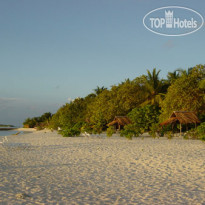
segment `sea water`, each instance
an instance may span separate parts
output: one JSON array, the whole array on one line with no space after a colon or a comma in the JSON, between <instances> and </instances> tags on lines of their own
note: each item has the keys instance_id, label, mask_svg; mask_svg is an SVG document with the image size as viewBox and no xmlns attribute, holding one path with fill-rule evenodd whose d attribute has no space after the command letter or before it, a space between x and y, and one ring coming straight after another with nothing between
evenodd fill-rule
<instances>
[{"instance_id":1,"label":"sea water","mask_svg":"<svg viewBox=\"0 0 205 205\"><path fill-rule=\"evenodd\" d=\"M19 131L11 130L0 130L0 144L2 142L4 137L7 136L14 134L15 134Z\"/></svg>"},{"instance_id":2,"label":"sea water","mask_svg":"<svg viewBox=\"0 0 205 205\"><path fill-rule=\"evenodd\" d=\"M8 136L14 134L15 134L19 131L11 130L0 130L0 136Z\"/></svg>"}]
</instances>

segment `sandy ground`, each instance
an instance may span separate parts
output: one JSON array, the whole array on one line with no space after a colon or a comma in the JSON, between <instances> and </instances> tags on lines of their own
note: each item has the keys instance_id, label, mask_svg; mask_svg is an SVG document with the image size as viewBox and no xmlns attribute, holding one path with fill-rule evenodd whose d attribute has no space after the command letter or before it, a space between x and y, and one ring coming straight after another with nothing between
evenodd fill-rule
<instances>
[{"instance_id":1,"label":"sandy ground","mask_svg":"<svg viewBox=\"0 0 205 205\"><path fill-rule=\"evenodd\" d=\"M118 137L107 138L102 136L67 138L63 138L55 132L41 131L37 131L29 134L10 136L4 146L0 145L0 205L11 204L17 205L20 204L66 204L70 205L75 204L111 204L115 205L120 204L124 205L129 204L166 204L177 205L181 204L192 205L205 205L205 143L200 141L193 140L173 139L169 140L165 138L156 139L148 138L137 138L130 140Z\"/></svg>"},{"instance_id":2,"label":"sandy ground","mask_svg":"<svg viewBox=\"0 0 205 205\"><path fill-rule=\"evenodd\" d=\"M18 131L31 132L33 132L37 130L34 128L18 128L14 130Z\"/></svg>"}]
</instances>

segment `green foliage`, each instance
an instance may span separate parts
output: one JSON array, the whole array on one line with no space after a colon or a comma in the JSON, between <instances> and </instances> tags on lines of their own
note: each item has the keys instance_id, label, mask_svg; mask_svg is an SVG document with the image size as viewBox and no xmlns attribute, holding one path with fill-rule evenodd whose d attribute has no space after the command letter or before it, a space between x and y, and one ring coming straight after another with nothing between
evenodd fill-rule
<instances>
[{"instance_id":1,"label":"green foliage","mask_svg":"<svg viewBox=\"0 0 205 205\"><path fill-rule=\"evenodd\" d=\"M39 127L45 128L45 127L49 126L49 123L51 119L52 115L49 111L48 113L45 113L41 116L40 117L28 118L23 122L24 127L30 128Z\"/></svg>"},{"instance_id":2,"label":"green foliage","mask_svg":"<svg viewBox=\"0 0 205 205\"><path fill-rule=\"evenodd\" d=\"M155 67L151 73L148 69L147 72L147 76L145 76L144 85L144 94L145 98L142 104L142 106L144 106L148 104L154 105L158 105L159 106L162 101L167 90L168 84L165 80L161 79L159 79L159 77L160 69L158 72Z\"/></svg>"},{"instance_id":3,"label":"green foliage","mask_svg":"<svg viewBox=\"0 0 205 205\"><path fill-rule=\"evenodd\" d=\"M199 120L202 122L205 122L205 113L199 113L198 118L199 116Z\"/></svg>"},{"instance_id":4,"label":"green foliage","mask_svg":"<svg viewBox=\"0 0 205 205\"><path fill-rule=\"evenodd\" d=\"M158 135L157 134L160 128L158 123L153 123L150 128L149 134L154 138L158 137Z\"/></svg>"},{"instance_id":5,"label":"green foliage","mask_svg":"<svg viewBox=\"0 0 205 205\"><path fill-rule=\"evenodd\" d=\"M80 127L81 133L88 132L86 133L92 134L92 125L89 123L84 122L81 127L81 129Z\"/></svg>"},{"instance_id":6,"label":"green foliage","mask_svg":"<svg viewBox=\"0 0 205 205\"><path fill-rule=\"evenodd\" d=\"M37 123L35 119L33 118L34 119L28 118L23 122L24 127L29 128L34 128Z\"/></svg>"},{"instance_id":7,"label":"green foliage","mask_svg":"<svg viewBox=\"0 0 205 205\"><path fill-rule=\"evenodd\" d=\"M167 133L166 131L166 136L168 139L172 139L173 138L173 134L172 131L168 131Z\"/></svg>"},{"instance_id":8,"label":"green foliage","mask_svg":"<svg viewBox=\"0 0 205 205\"><path fill-rule=\"evenodd\" d=\"M131 111L134 108L138 106L142 103L144 98L143 95L141 84L142 82L142 78L136 78L135 80L131 81L128 79L120 84L116 86L116 85L112 86L111 90L103 90L88 106L87 118L94 128L97 126L99 130L99 126L103 131L105 128L107 123L108 123L113 120L114 117L119 115L120 116L127 115L127 113Z\"/></svg>"},{"instance_id":9,"label":"green foliage","mask_svg":"<svg viewBox=\"0 0 205 205\"><path fill-rule=\"evenodd\" d=\"M52 118L51 123L51 128L56 129L59 127L60 127L65 130L66 128L66 130L73 127L76 123L83 122L85 122L85 118L87 106L88 103L90 98L89 97L84 99L82 98L78 98L73 101L73 102L65 104L66 105L62 106Z\"/></svg>"},{"instance_id":10,"label":"green foliage","mask_svg":"<svg viewBox=\"0 0 205 205\"><path fill-rule=\"evenodd\" d=\"M135 125L137 124L130 124L126 125L122 131L121 130L120 135L125 137L129 139L132 139L132 137L138 137L141 133L141 131L139 127L137 126Z\"/></svg>"},{"instance_id":11,"label":"green foliage","mask_svg":"<svg viewBox=\"0 0 205 205\"><path fill-rule=\"evenodd\" d=\"M167 119L173 111L178 110L196 111L200 116L201 122L205 122L205 66L199 65L184 71L179 69L171 73L170 71L167 76L167 80L161 79L159 78L160 71L155 68L151 71L147 70L147 75L144 75L137 77L133 80L127 79L117 85L113 85L110 90L104 87L98 87L90 94L83 98L77 98L69 103L67 103L63 106L52 116L51 113L44 113L41 117L29 118L25 120L24 125L26 127L49 127L52 129L57 129L60 127L64 136L71 136L78 135L79 131L91 133L100 133L106 130L108 123L112 121L115 116L127 116L132 120L132 124L125 126L121 133L121 134L131 139L133 136L137 136L144 132L149 131L152 136L155 137L158 130L157 124L159 120L159 115L161 112L160 121ZM112 127L106 131L108 131L108 135L112 135ZM161 133L162 135L168 131L162 128Z\"/></svg>"},{"instance_id":12,"label":"green foliage","mask_svg":"<svg viewBox=\"0 0 205 205\"><path fill-rule=\"evenodd\" d=\"M8 125L0 124L0 127L11 127L11 128L16 126L12 125Z\"/></svg>"},{"instance_id":13,"label":"green foliage","mask_svg":"<svg viewBox=\"0 0 205 205\"><path fill-rule=\"evenodd\" d=\"M96 124L92 126L93 130L93 133L96 134L101 134L103 130L102 131L103 128L101 124L102 123L96 123Z\"/></svg>"},{"instance_id":14,"label":"green foliage","mask_svg":"<svg viewBox=\"0 0 205 205\"><path fill-rule=\"evenodd\" d=\"M99 95L101 93L105 90L106 90L108 89L104 87L104 86L100 88L98 85L96 89L94 89L95 93L95 95Z\"/></svg>"},{"instance_id":15,"label":"green foliage","mask_svg":"<svg viewBox=\"0 0 205 205\"><path fill-rule=\"evenodd\" d=\"M36 129L38 131L43 130L43 127L41 126L37 126Z\"/></svg>"},{"instance_id":16,"label":"green foliage","mask_svg":"<svg viewBox=\"0 0 205 205\"><path fill-rule=\"evenodd\" d=\"M183 138L186 139L199 139L199 137L196 129L194 128L191 129L184 134Z\"/></svg>"},{"instance_id":17,"label":"green foliage","mask_svg":"<svg viewBox=\"0 0 205 205\"><path fill-rule=\"evenodd\" d=\"M166 125L168 126L164 126L159 129L158 134L161 138L162 137L171 131L172 131L172 129L171 125Z\"/></svg>"},{"instance_id":18,"label":"green foliage","mask_svg":"<svg viewBox=\"0 0 205 205\"><path fill-rule=\"evenodd\" d=\"M59 133L61 133L63 137L70 137L79 136L80 134L80 129L76 128L77 127L73 127L71 128L66 128Z\"/></svg>"},{"instance_id":19,"label":"green foliage","mask_svg":"<svg viewBox=\"0 0 205 205\"><path fill-rule=\"evenodd\" d=\"M111 127L108 127L106 133L108 137L111 137L115 132L115 130L113 126L109 126Z\"/></svg>"},{"instance_id":20,"label":"green foliage","mask_svg":"<svg viewBox=\"0 0 205 205\"><path fill-rule=\"evenodd\" d=\"M168 118L173 111L194 111L197 113L205 113L205 99L203 90L199 88L199 85L201 81L205 76L204 71L205 73L205 67L201 65L199 65L192 69L192 70L189 74L183 75L181 77L174 81L174 82L168 89L165 99L161 104L162 108L162 113L160 117L160 121L162 121Z\"/></svg>"},{"instance_id":21,"label":"green foliage","mask_svg":"<svg viewBox=\"0 0 205 205\"><path fill-rule=\"evenodd\" d=\"M205 141L205 122L201 123L197 128L193 128L185 133L184 138L187 139L199 139Z\"/></svg>"},{"instance_id":22,"label":"green foliage","mask_svg":"<svg viewBox=\"0 0 205 205\"><path fill-rule=\"evenodd\" d=\"M157 129L156 123L158 122L158 118L160 113L159 111L159 107L154 105L146 105L145 107L141 108L136 108L131 111L128 115L132 122L132 124L129 124L124 127L124 130L121 131L121 136L124 136L130 138L130 139L135 136L138 136L143 133L147 131L152 131L150 132L154 135L155 132L154 129Z\"/></svg>"},{"instance_id":23,"label":"green foliage","mask_svg":"<svg viewBox=\"0 0 205 205\"><path fill-rule=\"evenodd\" d=\"M199 137L199 139L204 140L205 140L205 122L201 123L197 128L197 133Z\"/></svg>"},{"instance_id":24,"label":"green foliage","mask_svg":"<svg viewBox=\"0 0 205 205\"><path fill-rule=\"evenodd\" d=\"M142 130L143 132L148 131L149 131L152 125L158 123L160 111L159 107L154 105L147 105L144 107L140 108L136 108L131 111L128 115L128 116L131 120L135 126Z\"/></svg>"}]
</instances>

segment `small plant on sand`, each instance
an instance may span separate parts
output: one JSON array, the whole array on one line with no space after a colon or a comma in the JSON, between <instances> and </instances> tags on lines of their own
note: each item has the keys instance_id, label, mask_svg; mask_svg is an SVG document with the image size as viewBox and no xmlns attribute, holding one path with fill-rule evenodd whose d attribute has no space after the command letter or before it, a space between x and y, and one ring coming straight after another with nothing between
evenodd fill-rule
<instances>
[{"instance_id":1,"label":"small plant on sand","mask_svg":"<svg viewBox=\"0 0 205 205\"><path fill-rule=\"evenodd\" d=\"M43 127L39 125L39 126L36 127L36 130L39 131L45 129Z\"/></svg>"},{"instance_id":2,"label":"small plant on sand","mask_svg":"<svg viewBox=\"0 0 205 205\"><path fill-rule=\"evenodd\" d=\"M172 131L168 131L167 133L166 131L166 135L167 139L172 139L173 138L173 134Z\"/></svg>"},{"instance_id":3,"label":"small plant on sand","mask_svg":"<svg viewBox=\"0 0 205 205\"><path fill-rule=\"evenodd\" d=\"M115 132L115 130L113 126L109 126L111 127L108 127L106 133L108 137L111 137Z\"/></svg>"},{"instance_id":4,"label":"small plant on sand","mask_svg":"<svg viewBox=\"0 0 205 205\"><path fill-rule=\"evenodd\" d=\"M198 134L196 129L194 128L190 130L185 133L183 137L185 139L198 139Z\"/></svg>"},{"instance_id":5,"label":"small plant on sand","mask_svg":"<svg viewBox=\"0 0 205 205\"><path fill-rule=\"evenodd\" d=\"M149 133L153 138L159 137L157 133L159 129L159 124L155 123L151 125Z\"/></svg>"},{"instance_id":6,"label":"small plant on sand","mask_svg":"<svg viewBox=\"0 0 205 205\"><path fill-rule=\"evenodd\" d=\"M171 127L171 125L166 125L168 126L164 126L160 128L159 127L158 134L160 137L164 137L164 135L165 135L172 130Z\"/></svg>"},{"instance_id":7,"label":"small plant on sand","mask_svg":"<svg viewBox=\"0 0 205 205\"><path fill-rule=\"evenodd\" d=\"M82 127L80 128L81 132L82 133L86 132L90 134L92 134L92 127L91 129L92 126L88 123L83 123Z\"/></svg>"},{"instance_id":8,"label":"small plant on sand","mask_svg":"<svg viewBox=\"0 0 205 205\"><path fill-rule=\"evenodd\" d=\"M205 122L203 123L202 123L196 128L194 128L186 132L184 136L184 139L199 139L205 141Z\"/></svg>"},{"instance_id":9,"label":"small plant on sand","mask_svg":"<svg viewBox=\"0 0 205 205\"><path fill-rule=\"evenodd\" d=\"M141 130L137 129L139 128L134 125L136 124L128 124L128 126L127 124L121 132L120 131L120 136L123 136L129 139L132 139L132 137L137 137L141 134Z\"/></svg>"},{"instance_id":10,"label":"small plant on sand","mask_svg":"<svg viewBox=\"0 0 205 205\"><path fill-rule=\"evenodd\" d=\"M80 134L80 130L75 128L68 128L63 130L59 133L61 133L63 137L70 137L79 136Z\"/></svg>"},{"instance_id":11,"label":"small plant on sand","mask_svg":"<svg viewBox=\"0 0 205 205\"><path fill-rule=\"evenodd\" d=\"M93 128L93 133L96 134L101 134L102 132L102 127L100 123L98 123L94 125Z\"/></svg>"}]
</instances>

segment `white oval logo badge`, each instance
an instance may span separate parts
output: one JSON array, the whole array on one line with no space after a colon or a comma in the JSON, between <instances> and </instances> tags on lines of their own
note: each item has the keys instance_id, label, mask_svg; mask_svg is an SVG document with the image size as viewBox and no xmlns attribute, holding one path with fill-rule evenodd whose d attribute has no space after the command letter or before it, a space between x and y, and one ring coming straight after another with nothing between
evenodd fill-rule
<instances>
[{"instance_id":1,"label":"white oval logo badge","mask_svg":"<svg viewBox=\"0 0 205 205\"><path fill-rule=\"evenodd\" d=\"M195 32L199 30L204 24L204 20L201 14L194 10L189 8L176 6L166 6L168 7L163 7L155 9L146 14L143 19L143 23L146 28L153 33L165 36L184 36Z\"/></svg>"}]
</instances>

